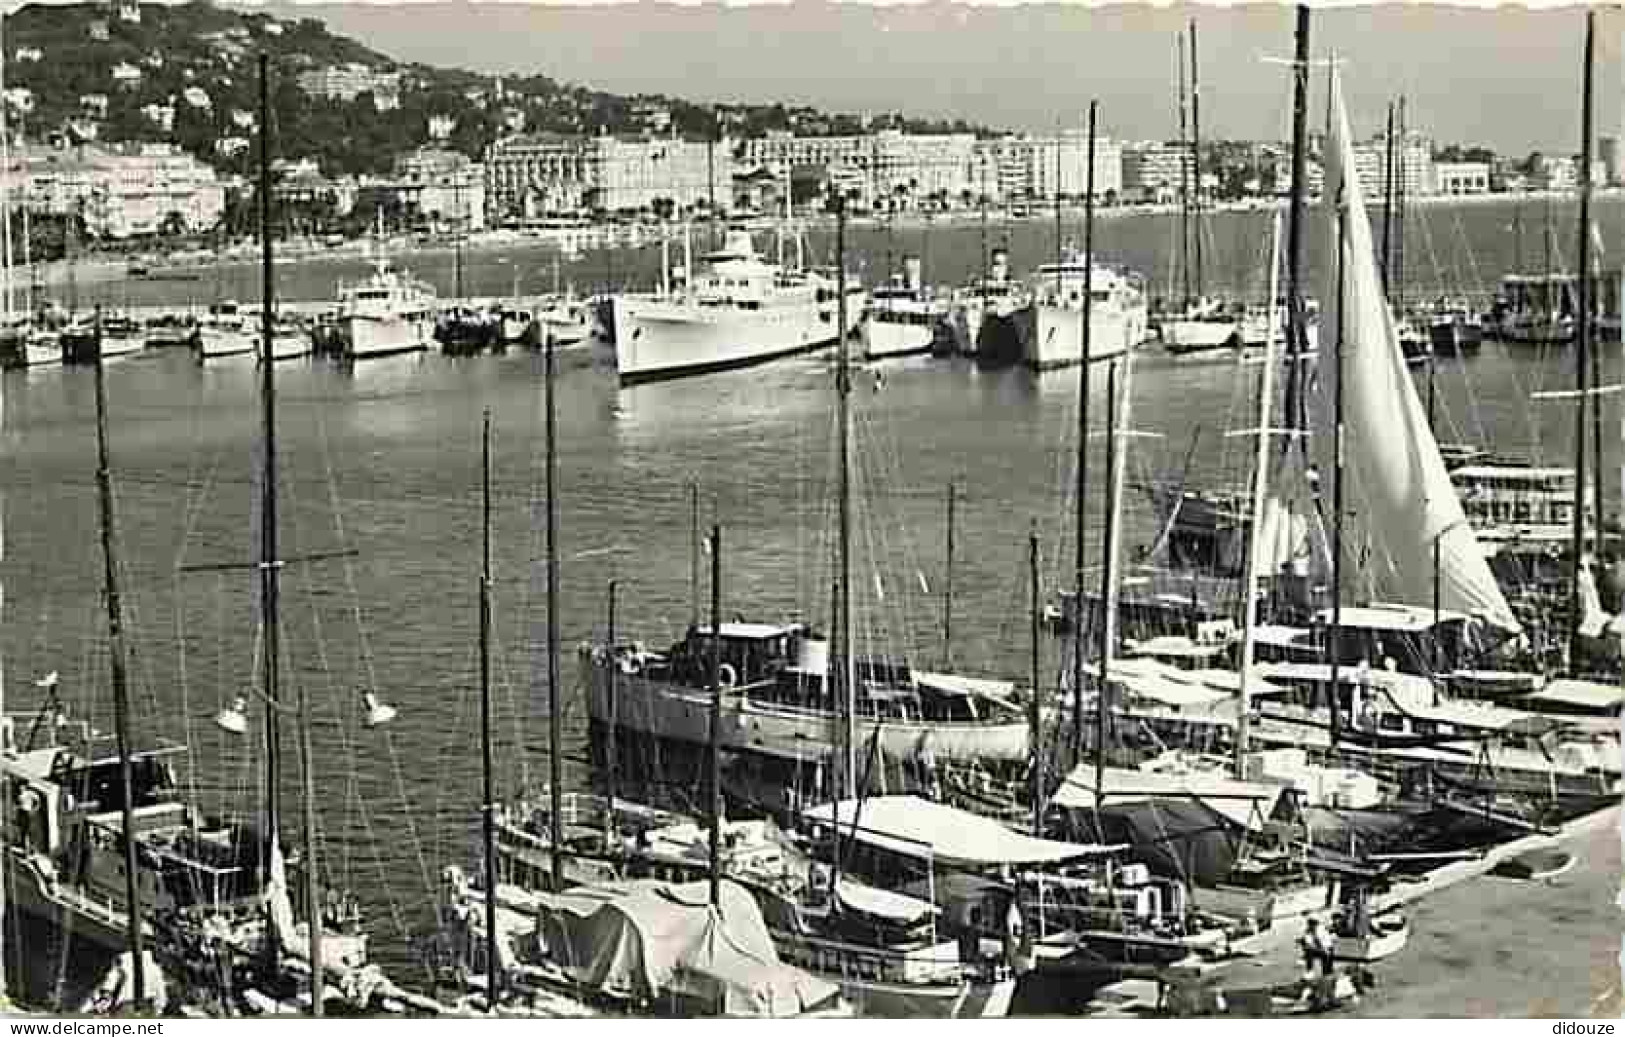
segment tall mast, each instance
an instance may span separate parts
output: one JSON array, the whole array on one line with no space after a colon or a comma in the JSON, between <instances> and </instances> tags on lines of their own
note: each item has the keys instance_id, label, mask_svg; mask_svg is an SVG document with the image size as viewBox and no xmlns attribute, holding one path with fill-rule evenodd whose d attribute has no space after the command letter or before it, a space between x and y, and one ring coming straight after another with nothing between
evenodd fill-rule
<instances>
[{"instance_id":1,"label":"tall mast","mask_svg":"<svg viewBox=\"0 0 1625 1037\"><path fill-rule=\"evenodd\" d=\"M130 724L122 609L117 570L116 537L107 429L104 369L101 354L101 323L99 306L95 320L96 347L95 384L98 462L97 475L112 687L122 795L121 805L128 947L132 960L134 1004L139 1011L146 999L141 903L139 893L135 839Z\"/></svg>"},{"instance_id":2,"label":"tall mast","mask_svg":"<svg viewBox=\"0 0 1625 1037\"><path fill-rule=\"evenodd\" d=\"M690 599L690 628L697 628L699 620L700 548L698 484L695 480L689 483L690 525Z\"/></svg>"},{"instance_id":3,"label":"tall mast","mask_svg":"<svg viewBox=\"0 0 1625 1037\"><path fill-rule=\"evenodd\" d=\"M952 667L952 614L953 592L953 570L955 543L955 512L956 484L950 480L947 491L946 543L944 575L943 616L942 620L943 638L943 666L946 671Z\"/></svg>"},{"instance_id":4,"label":"tall mast","mask_svg":"<svg viewBox=\"0 0 1625 1037\"><path fill-rule=\"evenodd\" d=\"M261 620L263 628L262 691L265 702L265 812L270 846L280 846L280 720L277 702L279 679L279 564L277 506L274 368L272 363L260 364L262 428L261 521ZM260 163L258 193L261 243L262 335L269 342L273 323L274 272L271 237L270 122L268 57L262 53L259 57L260 99ZM310 912L311 932L317 934L319 914ZM312 940L313 951L320 938Z\"/></svg>"},{"instance_id":5,"label":"tall mast","mask_svg":"<svg viewBox=\"0 0 1625 1037\"><path fill-rule=\"evenodd\" d=\"M837 624L836 645L839 673L833 660L827 668L838 697L841 721L838 741L841 755L842 796L856 796L855 729L855 670L851 646L850 469L851 432L849 408L850 378L846 321L845 232L845 200L841 193L836 193L837 364L838 476L839 517L838 526Z\"/></svg>"},{"instance_id":6,"label":"tall mast","mask_svg":"<svg viewBox=\"0 0 1625 1037\"><path fill-rule=\"evenodd\" d=\"M1054 178L1053 193L1054 215L1055 255L1056 270L1055 279L1056 305L1060 305L1062 296L1062 268L1064 264L1061 198L1061 145L1060 128L1057 124L1055 143Z\"/></svg>"},{"instance_id":7,"label":"tall mast","mask_svg":"<svg viewBox=\"0 0 1625 1037\"><path fill-rule=\"evenodd\" d=\"M1343 550L1342 552L1344 471L1344 398L1343 375L1344 335L1347 324L1345 310L1347 302L1346 277L1346 221L1344 184L1335 185L1338 210L1337 301L1333 414L1334 428L1334 459L1332 497L1332 531L1331 624L1328 643L1330 677L1328 698L1331 748L1335 754L1340 739L1339 672L1341 641ZM1350 172L1344 169L1342 176L1346 178Z\"/></svg>"},{"instance_id":8,"label":"tall mast","mask_svg":"<svg viewBox=\"0 0 1625 1037\"><path fill-rule=\"evenodd\" d=\"M1586 501L1586 405L1599 406L1601 401L1588 400L1591 335L1589 225L1590 221L1594 39L1594 12L1587 11L1582 92L1582 137L1580 178L1578 284L1576 335L1576 381L1575 468L1572 531L1571 619L1569 661L1571 667L1577 662L1583 609L1580 593L1580 577L1585 546L1584 516ZM1602 515L1600 509L1595 517L1600 547ZM1600 485L1600 468L1595 477Z\"/></svg>"},{"instance_id":9,"label":"tall mast","mask_svg":"<svg viewBox=\"0 0 1625 1037\"><path fill-rule=\"evenodd\" d=\"M1117 635L1119 530L1123 491L1123 453L1128 432L1126 421L1132 370L1132 353L1112 361L1108 371L1107 462L1108 501L1102 547L1103 575L1101 599L1103 608L1099 642L1099 680L1096 706L1095 793L1097 804L1105 797L1104 772L1106 756L1107 721L1110 699L1110 669ZM1119 367L1123 373L1119 385Z\"/></svg>"},{"instance_id":10,"label":"tall mast","mask_svg":"<svg viewBox=\"0 0 1625 1037\"><path fill-rule=\"evenodd\" d=\"M1085 239L1085 288L1080 333L1082 337L1078 395L1078 426L1076 432L1076 482L1074 490L1074 605L1072 675L1074 728L1073 735L1073 751L1080 754L1083 746L1084 609L1088 451L1092 301L1094 174L1094 155L1098 101L1091 99L1088 118L1088 164L1086 186L1084 231Z\"/></svg>"},{"instance_id":11,"label":"tall mast","mask_svg":"<svg viewBox=\"0 0 1625 1037\"><path fill-rule=\"evenodd\" d=\"M721 644L721 527L713 524L710 535L711 573L711 647L709 663L710 705L708 731L707 772L708 813L710 825L709 852L709 884L710 902L713 907L720 907L721 850L721 829L724 820L720 784Z\"/></svg>"},{"instance_id":12,"label":"tall mast","mask_svg":"<svg viewBox=\"0 0 1625 1037\"><path fill-rule=\"evenodd\" d=\"M274 451L272 447L274 399L274 356L272 350L275 306L271 224L270 136L271 128L267 57L261 53L261 160L262 320L259 360L264 385L267 440L267 468L263 479L268 498L265 516L269 549L264 561L272 589L276 587L277 574L282 562L275 550L276 521ZM300 681L296 688L297 747L301 780L301 811L306 909L311 976L311 1015L322 1017L324 984L323 931L315 806L315 787L310 729L311 725L306 682ZM265 650L268 658L274 657L279 645L273 638L278 597L274 591L269 595L271 615L267 622ZM267 688L268 712L276 712L277 688Z\"/></svg>"},{"instance_id":13,"label":"tall mast","mask_svg":"<svg viewBox=\"0 0 1625 1037\"><path fill-rule=\"evenodd\" d=\"M609 734L606 745L606 796L608 803L606 814L606 827L609 838L609 845L613 846L617 832L616 803L618 792L618 738L619 734L618 665L607 666L607 706ZM611 579L608 584L607 621L607 638L611 660L614 664L616 640L616 614L617 580Z\"/></svg>"},{"instance_id":14,"label":"tall mast","mask_svg":"<svg viewBox=\"0 0 1625 1037\"><path fill-rule=\"evenodd\" d=\"M1189 307L1192 301L1192 287L1189 250L1190 244L1190 166L1186 159L1185 151L1189 144L1186 123L1185 77L1186 70L1183 34L1176 34L1177 75L1176 84L1179 136L1180 198L1180 264L1184 306Z\"/></svg>"},{"instance_id":15,"label":"tall mast","mask_svg":"<svg viewBox=\"0 0 1625 1037\"><path fill-rule=\"evenodd\" d=\"M1395 314L1403 312L1405 304L1404 247L1407 193L1404 142L1406 134L1406 98L1402 95L1398 102L1398 140L1395 152L1395 177L1394 188L1397 198L1394 220L1394 246L1393 265L1394 287L1393 293Z\"/></svg>"},{"instance_id":16,"label":"tall mast","mask_svg":"<svg viewBox=\"0 0 1625 1037\"><path fill-rule=\"evenodd\" d=\"M555 389L555 339L550 330L546 333L544 370L546 524L545 529L547 577L547 668L549 703L549 759L551 860L553 885L556 891L564 890L563 867L562 730L563 718L558 662L559 646L558 602L557 499L556 416Z\"/></svg>"},{"instance_id":17,"label":"tall mast","mask_svg":"<svg viewBox=\"0 0 1625 1037\"><path fill-rule=\"evenodd\" d=\"M1384 196L1380 260L1381 277L1385 292L1391 288L1390 267L1392 252L1392 229L1394 202L1394 154L1395 106L1391 101L1388 108L1385 144Z\"/></svg>"},{"instance_id":18,"label":"tall mast","mask_svg":"<svg viewBox=\"0 0 1625 1037\"><path fill-rule=\"evenodd\" d=\"M1310 7L1300 3L1296 9L1295 50L1293 65L1294 84L1292 158L1288 215L1287 260L1287 373L1285 399L1287 428L1296 430L1302 427L1304 386L1299 359L1307 350L1302 298L1303 214L1303 199L1305 188L1310 29ZM1289 440L1283 449L1291 449Z\"/></svg>"},{"instance_id":19,"label":"tall mast","mask_svg":"<svg viewBox=\"0 0 1625 1037\"><path fill-rule=\"evenodd\" d=\"M484 412L482 437L482 555L479 598L481 733L483 790L482 805L487 975L487 1010L494 1013L500 994L496 923L497 885L494 772L490 667L490 644L492 601L492 562L491 539L492 502L491 489L491 413L488 407Z\"/></svg>"},{"instance_id":20,"label":"tall mast","mask_svg":"<svg viewBox=\"0 0 1625 1037\"><path fill-rule=\"evenodd\" d=\"M1194 19L1189 23L1190 46L1192 157L1192 212L1194 277L1196 294L1200 298L1204 292L1203 277L1202 181L1200 148L1199 91L1196 26Z\"/></svg>"},{"instance_id":21,"label":"tall mast","mask_svg":"<svg viewBox=\"0 0 1625 1037\"><path fill-rule=\"evenodd\" d=\"M1260 382L1249 534L1245 546L1246 559L1243 569L1243 616L1238 703L1238 722L1235 746L1234 773L1238 780L1244 779L1246 756L1249 750L1250 732L1250 702L1249 683L1254 657L1257 609L1256 587L1260 536L1264 520L1264 507L1268 474L1271 409L1274 389L1274 365L1276 361L1276 323L1271 319L1266 326L1266 343ZM1278 212L1274 220L1269 289L1272 309L1278 296L1281 259L1281 220Z\"/></svg>"},{"instance_id":22,"label":"tall mast","mask_svg":"<svg viewBox=\"0 0 1625 1037\"><path fill-rule=\"evenodd\" d=\"M1035 522L1029 534L1029 584L1030 670L1031 692L1029 698L1029 734L1030 742L1029 793L1032 833L1035 838L1042 836L1043 794L1041 739L1039 560L1039 539Z\"/></svg>"}]
</instances>

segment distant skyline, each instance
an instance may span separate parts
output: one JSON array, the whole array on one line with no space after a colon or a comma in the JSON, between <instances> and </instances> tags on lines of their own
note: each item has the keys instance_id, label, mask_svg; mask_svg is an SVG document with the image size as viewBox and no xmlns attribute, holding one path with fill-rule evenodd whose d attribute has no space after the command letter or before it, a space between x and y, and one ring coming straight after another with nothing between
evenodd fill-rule
<instances>
[{"instance_id":1,"label":"distant skyline","mask_svg":"<svg viewBox=\"0 0 1625 1037\"><path fill-rule=\"evenodd\" d=\"M542 74L614 93L661 93L697 101L805 104L832 111L905 113L1038 132L1081 126L1091 96L1100 100L1102 133L1128 140L1176 137L1175 38L1194 16L1198 26L1203 137L1285 140L1291 114L1286 67L1273 62L1291 55L1294 8L1283 5L1153 7L1141 4L977 6L931 2L894 6L802 0L787 4L649 3L596 4L427 2L309 3L276 0L262 8L286 17L311 16L397 59L497 74ZM1483 144L1505 154L1578 152L1584 8L1477 8L1396 4L1314 10L1310 44L1318 61L1334 52L1341 61L1352 122L1362 137L1381 129L1389 100L1406 95L1410 126L1444 143ZM1597 16L1596 127L1599 136L1621 133L1621 12L1601 8ZM1311 103L1311 128L1324 123L1324 68L1317 68Z\"/></svg>"}]
</instances>

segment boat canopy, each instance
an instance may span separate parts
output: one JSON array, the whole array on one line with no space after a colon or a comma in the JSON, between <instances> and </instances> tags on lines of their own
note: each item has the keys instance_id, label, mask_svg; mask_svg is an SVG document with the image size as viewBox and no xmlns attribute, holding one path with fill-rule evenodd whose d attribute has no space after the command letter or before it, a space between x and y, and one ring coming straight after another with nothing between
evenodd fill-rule
<instances>
[{"instance_id":1,"label":"boat canopy","mask_svg":"<svg viewBox=\"0 0 1625 1037\"><path fill-rule=\"evenodd\" d=\"M1240 676L1220 670L1185 670L1152 658L1136 658L1115 661L1110 672L1112 680L1135 696L1175 707L1210 706L1233 699L1239 687ZM1280 694L1285 690L1255 677L1249 681L1249 689L1256 695ZM1085 664L1085 672L1098 678L1098 665Z\"/></svg>"},{"instance_id":2,"label":"boat canopy","mask_svg":"<svg viewBox=\"0 0 1625 1037\"><path fill-rule=\"evenodd\" d=\"M721 624L721 636L726 639L751 640L764 640L799 632L805 628L797 624L778 624L739 622L725 622ZM709 624L695 628L695 633L701 636L711 636L716 628Z\"/></svg>"},{"instance_id":3,"label":"boat canopy","mask_svg":"<svg viewBox=\"0 0 1625 1037\"><path fill-rule=\"evenodd\" d=\"M1373 604L1366 606L1354 606L1344 605L1338 618L1341 627L1346 630L1367 630L1403 633L1424 633L1436 625L1469 621L1472 617L1460 611L1440 610L1437 614L1433 609L1394 604ZM1333 611L1329 607L1317 611L1317 621L1328 626L1333 622Z\"/></svg>"},{"instance_id":4,"label":"boat canopy","mask_svg":"<svg viewBox=\"0 0 1625 1037\"><path fill-rule=\"evenodd\" d=\"M1053 841L1024 835L980 815L911 795L893 795L818 805L803 812L812 822L839 823L843 835L875 848L900 855L951 865L972 866L1037 865L1112 854L1121 847ZM851 832L854 818L857 822L856 832Z\"/></svg>"},{"instance_id":5,"label":"boat canopy","mask_svg":"<svg viewBox=\"0 0 1625 1037\"><path fill-rule=\"evenodd\" d=\"M1554 679L1543 688L1519 699L1519 701L1533 704L1559 706L1600 711L1617 711L1625 701L1625 690L1616 685L1576 679Z\"/></svg>"},{"instance_id":6,"label":"boat canopy","mask_svg":"<svg viewBox=\"0 0 1625 1037\"><path fill-rule=\"evenodd\" d=\"M859 913L905 926L924 921L940 913L937 907L926 900L852 881L844 877L839 880L836 895L841 905Z\"/></svg>"},{"instance_id":7,"label":"boat canopy","mask_svg":"<svg viewBox=\"0 0 1625 1037\"><path fill-rule=\"evenodd\" d=\"M1092 810L1104 805L1123 807L1158 800L1181 799L1199 802L1215 813L1244 828L1258 831L1272 814L1285 790L1282 785L1237 781L1217 772L1194 771L1179 773L1145 771L1108 767L1103 772L1105 796L1096 795L1094 764L1083 764L1073 770L1051 798L1051 805L1076 810Z\"/></svg>"},{"instance_id":8,"label":"boat canopy","mask_svg":"<svg viewBox=\"0 0 1625 1037\"><path fill-rule=\"evenodd\" d=\"M953 674L930 673L915 670L912 674L916 684L944 696L955 696L967 698L985 698L1016 709L1019 705L1013 698L1015 687L1014 682L970 677Z\"/></svg>"},{"instance_id":9,"label":"boat canopy","mask_svg":"<svg viewBox=\"0 0 1625 1037\"><path fill-rule=\"evenodd\" d=\"M537 893L538 921L547 944L572 978L585 986L648 1000L673 990L719 1004L727 1016L780 1017L798 1015L837 996L837 986L780 962L760 910L751 894L738 883L722 881L718 908L710 907L708 883L673 884L645 881L577 888L562 894Z\"/></svg>"}]
</instances>

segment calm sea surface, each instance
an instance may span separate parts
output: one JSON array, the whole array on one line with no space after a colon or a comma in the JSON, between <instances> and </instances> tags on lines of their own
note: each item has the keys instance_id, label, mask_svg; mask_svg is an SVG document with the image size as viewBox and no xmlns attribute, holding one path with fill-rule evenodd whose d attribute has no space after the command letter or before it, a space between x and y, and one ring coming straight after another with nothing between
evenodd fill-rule
<instances>
[{"instance_id":1,"label":"calm sea surface","mask_svg":"<svg viewBox=\"0 0 1625 1037\"><path fill-rule=\"evenodd\" d=\"M459 360L430 355L365 362L350 370L315 361L277 367L282 545L285 556L349 550L354 556L289 565L282 578L286 697L302 690L311 702L323 857L329 880L353 888L372 911L381 957L404 962L409 933L429 926L438 867L474 859L479 777L476 625L481 411L495 416L497 757L506 794L547 774L542 511L542 365L539 356L515 354ZM620 391L611 372L577 354L561 361L558 400L561 667L568 783L583 784L585 715L573 645L602 631L607 580L621 581L621 629L658 647L681 634L690 609L688 483L698 482L703 523L724 525L724 610L766 619L827 617L834 487L833 371L828 356ZM1045 594L1068 580L1078 373L978 372L966 363L920 359L876 367L855 376L856 602L859 641L935 660L939 652L945 486L960 482L954 656L964 669L1019 678L1025 671L1026 532L1035 522L1042 539ZM107 377L126 603L131 621L138 743L167 739L191 746L183 777L206 810L251 816L260 797L257 743L220 734L209 717L257 679L257 578L253 570L184 572L182 567L252 561L256 552L260 416L254 365L229 361L201 369L181 350L110 362ZM58 670L71 712L111 729L97 530L93 380L88 368L6 373L0 459L5 535L3 650L8 711L37 705L36 677ZM1133 370L1132 425L1130 477L1177 476L1189 452L1192 484L1244 479L1247 443L1224 432L1251 425L1253 368L1226 359L1177 361L1149 349ZM1487 344L1479 357L1438 364L1444 438L1479 442L1553 463L1568 464L1572 419L1565 407L1529 402L1531 392L1567 385L1571 358ZM1413 212L1406 261L1419 296L1492 284L1514 261L1513 205L1482 205ZM959 282L979 264L981 230L854 230L855 248L878 273L888 249L924 253L929 281ZM1216 283L1261 290L1269 218L1238 213L1213 218L1207 268ZM1174 222L1163 216L1102 221L1100 251L1166 284ZM468 257L469 292L505 294L518 267L526 292L551 286L552 253L527 250ZM584 291L655 274L659 248L565 261L562 276ZM1009 240L1018 273L1054 252L1053 224L990 225L992 241ZM205 282L94 286L106 301L183 304L215 288ZM315 263L281 271L282 293L322 299L360 264ZM359 695L369 689L402 711L392 727L369 732L359 725ZM1091 438L1090 540L1101 529L1102 440ZM1539 269L1543 207L1524 205L1524 265ZM451 258L442 254L405 257L404 264L450 291ZM1128 547L1155 536L1144 499L1127 495ZM290 740L285 775L288 830L296 818L296 765ZM228 293L255 297L253 270L227 269ZM1620 206L1603 206L1604 239L1618 249ZM1090 417L1103 428L1104 376L1096 376ZM1572 208L1553 213L1565 243L1572 238ZM1610 433L1608 471L1618 470L1617 437Z\"/></svg>"}]
</instances>

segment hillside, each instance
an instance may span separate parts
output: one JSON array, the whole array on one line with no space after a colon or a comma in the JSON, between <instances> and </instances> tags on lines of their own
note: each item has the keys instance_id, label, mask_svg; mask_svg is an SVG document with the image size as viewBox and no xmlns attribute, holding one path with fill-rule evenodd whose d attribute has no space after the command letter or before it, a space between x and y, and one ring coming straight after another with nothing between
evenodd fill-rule
<instances>
[{"instance_id":1,"label":"hillside","mask_svg":"<svg viewBox=\"0 0 1625 1037\"><path fill-rule=\"evenodd\" d=\"M252 155L253 116L258 110L256 55L266 53L273 69L272 107L282 156L316 158L330 174L387 173L394 155L425 143L430 116L450 116L457 120L447 145L476 158L492 139L515 128L566 133L638 132L667 125L681 134L710 135L721 120L734 136L785 128L804 134L853 133L862 128L858 118L778 105L711 105L657 95L621 96L555 81L543 74L503 80L467 71L400 63L349 38L330 33L318 19L280 20L263 13L221 8L202 0L173 6L116 0L110 3L36 4L23 7L5 21L6 86L31 91L32 110L15 113L31 138L58 132L80 140L94 132L100 140L171 141L226 171L245 172ZM298 84L299 73L348 64L399 76L399 88L380 105L370 92L348 100L310 96ZM949 129L946 125L906 119L899 113L876 121L918 131ZM80 102L93 95L106 96L106 113ZM173 106L172 124L166 126L165 111Z\"/></svg>"}]
</instances>

